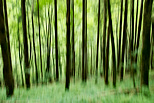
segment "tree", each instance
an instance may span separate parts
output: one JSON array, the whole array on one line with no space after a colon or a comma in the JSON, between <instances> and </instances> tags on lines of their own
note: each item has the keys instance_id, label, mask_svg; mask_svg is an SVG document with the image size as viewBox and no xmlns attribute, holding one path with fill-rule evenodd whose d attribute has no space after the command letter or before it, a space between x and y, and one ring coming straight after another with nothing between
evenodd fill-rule
<instances>
[{"instance_id":1,"label":"tree","mask_svg":"<svg viewBox=\"0 0 154 103\"><path fill-rule=\"evenodd\" d=\"M87 78L87 0L83 0L83 5L82 3L83 7L83 9L82 7L83 11L82 14L83 12L82 17L82 29L83 27L82 32L82 81L85 82L86 82Z\"/></svg>"},{"instance_id":2,"label":"tree","mask_svg":"<svg viewBox=\"0 0 154 103\"><path fill-rule=\"evenodd\" d=\"M75 81L75 49L74 36L74 0L72 0L72 13L73 11L72 15L73 13L72 20L72 24L73 22L72 29L72 67L74 79Z\"/></svg>"},{"instance_id":3,"label":"tree","mask_svg":"<svg viewBox=\"0 0 154 103\"><path fill-rule=\"evenodd\" d=\"M106 0L104 0L104 18L103 31L103 64L104 76L105 78L105 65L106 67L105 63L106 65L105 60L105 54L106 40L106 30L107 18L107 14L106 10L107 12Z\"/></svg>"},{"instance_id":4,"label":"tree","mask_svg":"<svg viewBox=\"0 0 154 103\"><path fill-rule=\"evenodd\" d=\"M70 51L71 53L70 46L70 0L67 0L67 15L66 20L67 30L66 39L67 37L66 46L67 50L66 57L66 83L65 90L69 90L70 78L70 71L71 67L70 64L71 66L70 62L71 64L70 57Z\"/></svg>"},{"instance_id":5,"label":"tree","mask_svg":"<svg viewBox=\"0 0 154 103\"><path fill-rule=\"evenodd\" d=\"M98 21L97 34L97 47L96 60L96 79L95 83L97 83L98 73L98 53L99 49L98 51L99 47L99 34L100 20L100 0L99 0L98 5Z\"/></svg>"},{"instance_id":6,"label":"tree","mask_svg":"<svg viewBox=\"0 0 154 103\"><path fill-rule=\"evenodd\" d=\"M119 36L119 42L118 53L118 57L117 70L119 74L120 63L120 59L121 47L121 39L122 25L122 19L123 15L122 17L123 13L123 0L121 0L121 6L120 19L120 23Z\"/></svg>"},{"instance_id":7,"label":"tree","mask_svg":"<svg viewBox=\"0 0 154 103\"><path fill-rule=\"evenodd\" d=\"M0 41L2 54L3 62L3 75L6 88L6 93L7 97L9 97L13 95L14 91L14 81L11 66L12 68L12 65L10 61L11 61L10 58L9 52L11 53L8 46L10 44L8 44L9 42L7 36L6 38L5 29L4 21L3 8L3 4L2 0L0 0L0 20L1 24L0 29Z\"/></svg>"},{"instance_id":8,"label":"tree","mask_svg":"<svg viewBox=\"0 0 154 103\"><path fill-rule=\"evenodd\" d=\"M35 31L34 26L33 16L34 8L34 0L33 0L32 9L32 26L33 40L33 44L34 58L35 63L36 77L36 82L38 86L38 72L37 61L36 54L35 41L35 33L34 29Z\"/></svg>"},{"instance_id":9,"label":"tree","mask_svg":"<svg viewBox=\"0 0 154 103\"><path fill-rule=\"evenodd\" d=\"M141 86L147 86L148 88L149 84L149 68L150 52L150 34L151 22L152 6L153 0L145 0L144 8L144 12L143 17L144 17L143 22L143 28L142 43L143 41L142 50L142 54L141 63L142 61L141 66Z\"/></svg>"},{"instance_id":10,"label":"tree","mask_svg":"<svg viewBox=\"0 0 154 103\"><path fill-rule=\"evenodd\" d=\"M24 61L25 65L24 63L25 71L26 85L27 89L31 88L30 87L30 66L29 62L28 49L28 43L27 36L26 21L26 17L25 4L25 0L21 0L21 4L22 16L22 21L23 35L24 49Z\"/></svg>"},{"instance_id":11,"label":"tree","mask_svg":"<svg viewBox=\"0 0 154 103\"><path fill-rule=\"evenodd\" d=\"M112 17L111 15L111 11L110 0L108 0L108 8L109 22L109 36L111 32L111 38L112 50L112 54L113 68L113 86L116 87L116 64L115 51L115 44L113 35L113 31L112 20L111 16Z\"/></svg>"},{"instance_id":12,"label":"tree","mask_svg":"<svg viewBox=\"0 0 154 103\"><path fill-rule=\"evenodd\" d=\"M122 62L123 66L121 67L120 80L121 81L123 81L123 77L124 67L124 56L126 47L127 33L127 19L128 5L128 0L125 0L125 8L124 21L123 35L123 39L122 50Z\"/></svg>"},{"instance_id":13,"label":"tree","mask_svg":"<svg viewBox=\"0 0 154 103\"><path fill-rule=\"evenodd\" d=\"M55 46L56 60L56 81L59 81L59 75L58 62L58 36L57 23L57 0L54 0L55 6Z\"/></svg>"},{"instance_id":14,"label":"tree","mask_svg":"<svg viewBox=\"0 0 154 103\"><path fill-rule=\"evenodd\" d=\"M39 32L39 45L40 49L39 47L40 51L40 59L41 71L41 76L43 79L43 74L42 70L43 72L42 67L42 53L41 44L41 40L40 27L40 23L39 10L39 0L37 0L37 4L38 14L38 20Z\"/></svg>"}]
</instances>

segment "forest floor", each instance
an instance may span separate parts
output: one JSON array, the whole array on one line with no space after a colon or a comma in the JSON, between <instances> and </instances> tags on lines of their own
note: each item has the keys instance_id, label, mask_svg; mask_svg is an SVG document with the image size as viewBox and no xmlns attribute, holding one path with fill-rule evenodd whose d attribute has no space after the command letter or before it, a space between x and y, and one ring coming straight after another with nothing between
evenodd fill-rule
<instances>
[{"instance_id":1,"label":"forest floor","mask_svg":"<svg viewBox=\"0 0 154 103\"><path fill-rule=\"evenodd\" d=\"M0 103L153 103L154 101L154 71L150 71L149 82L149 90L146 95L142 93L139 92L140 82L140 76L136 77L136 85L137 89L134 89L132 80L129 75L125 75L124 80L123 82L120 82L118 77L116 90L112 85L112 79L110 79L109 85L105 86L103 77L98 78L98 82L99 83L95 84L95 79L93 78L89 78L86 84L82 84L81 80L77 79L75 83L74 83L73 79L72 79L69 92L65 92L65 82L66 81L62 80L58 83L54 83L46 85L34 86L32 86L30 90L27 90L23 88L16 88L13 97L7 99L6 96L5 92L5 88L0 88ZM145 88L144 91L146 90Z\"/></svg>"}]
</instances>

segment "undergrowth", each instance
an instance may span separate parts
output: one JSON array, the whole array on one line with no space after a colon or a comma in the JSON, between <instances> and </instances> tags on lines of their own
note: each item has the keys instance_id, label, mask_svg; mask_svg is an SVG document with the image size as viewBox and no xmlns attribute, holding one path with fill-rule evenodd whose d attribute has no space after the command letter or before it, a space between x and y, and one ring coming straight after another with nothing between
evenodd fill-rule
<instances>
[{"instance_id":1,"label":"undergrowth","mask_svg":"<svg viewBox=\"0 0 154 103\"><path fill-rule=\"evenodd\" d=\"M46 85L42 85L35 87L37 86L32 86L30 90L27 90L23 88L17 88L15 89L13 97L7 99L6 96L5 92L5 88L0 88L0 103L152 103L154 100L154 91L152 90L151 89L148 96L146 96L141 93L136 94L132 93L126 94L122 93L114 94L111 93L114 92L121 91L126 89L133 88L133 85L132 80L129 76L125 76L123 83L118 80L117 81L117 85L116 89L112 87L112 82L110 79L110 84L107 86L105 86L103 78L98 78L98 82L96 85L94 78L89 78L86 84L84 84L80 81L82 80L76 80L75 84L72 79L70 86L70 90L67 92L65 92L65 84L64 80L62 80L58 83L54 83ZM150 81L149 79L150 86L154 86L153 75L154 77L154 72L152 73L150 73ZM139 88L140 84L140 81L139 77L136 77L136 84Z\"/></svg>"}]
</instances>

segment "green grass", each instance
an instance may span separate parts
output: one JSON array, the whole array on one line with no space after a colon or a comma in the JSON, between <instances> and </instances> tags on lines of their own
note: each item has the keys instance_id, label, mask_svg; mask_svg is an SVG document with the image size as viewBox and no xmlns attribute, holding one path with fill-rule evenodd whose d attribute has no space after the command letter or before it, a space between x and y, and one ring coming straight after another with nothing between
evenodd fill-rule
<instances>
[{"instance_id":1,"label":"green grass","mask_svg":"<svg viewBox=\"0 0 154 103\"><path fill-rule=\"evenodd\" d=\"M137 94L132 93L128 94L121 93L116 95L117 94L111 94L111 91L118 91L123 90L129 88L133 88L133 85L132 80L129 76L125 76L124 81L120 83L119 79L118 77L117 83L117 87L115 90L112 85L112 81L111 80L109 86L105 86L103 78L99 78L97 84L95 84L95 82L94 78L89 78L86 84L84 84L80 81L82 80L76 80L76 82L74 85L73 80L71 83L69 92L65 92L65 82L66 81L62 80L58 83L54 83L46 85L39 86L37 87L33 86L30 90L27 90L23 88L16 88L14 94L14 96L8 99L6 98L5 89L6 88L0 88L0 103L153 103L154 101L154 91L151 90L150 92L150 96L144 96L144 95L140 93L136 95ZM150 74L150 86L154 86L153 75L154 77L154 72L153 72L151 73ZM139 86L139 78L136 78L136 85Z\"/></svg>"}]
</instances>

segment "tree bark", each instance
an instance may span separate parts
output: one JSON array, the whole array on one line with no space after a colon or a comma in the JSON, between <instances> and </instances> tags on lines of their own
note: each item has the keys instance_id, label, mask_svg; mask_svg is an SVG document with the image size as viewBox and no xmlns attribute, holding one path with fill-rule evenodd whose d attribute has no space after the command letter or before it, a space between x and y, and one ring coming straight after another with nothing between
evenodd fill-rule
<instances>
[{"instance_id":1,"label":"tree bark","mask_svg":"<svg viewBox=\"0 0 154 103\"><path fill-rule=\"evenodd\" d=\"M87 78L87 0L83 0L83 9L82 7L83 11L82 20L83 18L82 23L83 28L82 26L83 29L82 30L82 81L85 82L86 82Z\"/></svg>"},{"instance_id":2,"label":"tree bark","mask_svg":"<svg viewBox=\"0 0 154 103\"><path fill-rule=\"evenodd\" d=\"M38 73L39 75L38 71L37 62L36 54L35 41L35 37L34 24L33 18L34 6L34 0L33 0L32 9L32 25L33 39L33 44L34 58L35 63L36 77L36 82L38 86Z\"/></svg>"},{"instance_id":3,"label":"tree bark","mask_svg":"<svg viewBox=\"0 0 154 103\"><path fill-rule=\"evenodd\" d=\"M113 86L116 87L116 61L115 54L116 56L115 51L115 45L113 33L112 19L111 16L112 18L111 13L111 11L110 0L108 0L108 8L109 22L109 26L110 30L109 28L111 34L111 38L112 50L112 54L113 68Z\"/></svg>"},{"instance_id":4,"label":"tree bark","mask_svg":"<svg viewBox=\"0 0 154 103\"><path fill-rule=\"evenodd\" d=\"M75 82L75 49L74 36L74 0L72 0L72 9L73 13L72 22L73 23L72 28L72 66L74 79Z\"/></svg>"},{"instance_id":5,"label":"tree bark","mask_svg":"<svg viewBox=\"0 0 154 103\"><path fill-rule=\"evenodd\" d=\"M5 20L5 24L7 36L8 43L9 55L10 60L9 58L11 65L10 64L11 67L11 71L12 69L12 63L11 56L10 43L9 30L8 22L7 9L6 0L4 0L4 8Z\"/></svg>"},{"instance_id":6,"label":"tree bark","mask_svg":"<svg viewBox=\"0 0 154 103\"><path fill-rule=\"evenodd\" d=\"M149 84L149 68L150 52L150 35L151 23L152 7L153 0L145 0L144 8L144 12L143 17L144 15L143 24L143 28L142 43L143 41L142 48L142 54L141 63L142 61L141 66L141 87L143 86L147 86L148 88Z\"/></svg>"},{"instance_id":7,"label":"tree bark","mask_svg":"<svg viewBox=\"0 0 154 103\"><path fill-rule=\"evenodd\" d=\"M39 0L37 0L37 5L38 15L38 19L39 33L39 43L40 55L40 59L41 73L41 79L43 79L43 75L42 64L42 51L41 40L40 27L40 23L39 10Z\"/></svg>"},{"instance_id":8,"label":"tree bark","mask_svg":"<svg viewBox=\"0 0 154 103\"><path fill-rule=\"evenodd\" d=\"M98 58L99 44L99 34L100 20L100 0L99 0L98 5L98 21L97 34L97 47L96 60L96 78L95 83L97 83L98 75Z\"/></svg>"},{"instance_id":9,"label":"tree bark","mask_svg":"<svg viewBox=\"0 0 154 103\"><path fill-rule=\"evenodd\" d=\"M22 20L23 34L24 48L24 60L25 66L24 64L25 70L26 85L27 89L31 88L30 87L30 67L28 53L28 43L27 36L26 21L26 15L25 4L25 0L22 0L21 3L22 16Z\"/></svg>"},{"instance_id":10,"label":"tree bark","mask_svg":"<svg viewBox=\"0 0 154 103\"><path fill-rule=\"evenodd\" d=\"M9 42L7 36L6 38L5 29L4 20L3 9L3 5L2 0L0 0L0 24L1 22L0 29L0 35L1 41L0 39L1 43L0 41L2 54L3 62L3 75L6 88L6 93L7 97L9 97L13 95L14 89L14 81L11 66L12 68L12 65L10 61L12 60L10 60L10 56L9 52L11 53L9 50L9 46L8 48Z\"/></svg>"},{"instance_id":11,"label":"tree bark","mask_svg":"<svg viewBox=\"0 0 154 103\"><path fill-rule=\"evenodd\" d=\"M57 0L54 0L55 6L55 46L56 60L56 80L58 83L59 79L59 75L58 62L58 36L57 23Z\"/></svg>"},{"instance_id":12,"label":"tree bark","mask_svg":"<svg viewBox=\"0 0 154 103\"><path fill-rule=\"evenodd\" d=\"M137 35L138 33L136 44L136 48L138 51L140 38L141 28L142 21L143 7L143 0L141 0L140 14L139 17L138 32ZM137 59L138 53L135 58L135 63L137 63Z\"/></svg>"},{"instance_id":13,"label":"tree bark","mask_svg":"<svg viewBox=\"0 0 154 103\"><path fill-rule=\"evenodd\" d=\"M67 31L66 38L67 36L66 46L67 50L66 55L66 83L65 90L69 90L70 78L70 71L71 67L70 64L71 66L70 55L71 50L70 43L70 0L67 0L67 15L66 19Z\"/></svg>"},{"instance_id":14,"label":"tree bark","mask_svg":"<svg viewBox=\"0 0 154 103\"><path fill-rule=\"evenodd\" d=\"M119 36L119 42L118 53L118 57L117 70L118 75L119 73L120 66L120 62L121 60L120 61L121 48L121 40L122 36L121 38L122 26L122 19L123 15L122 17L123 13L123 0L121 0L121 10L120 19L120 23Z\"/></svg>"},{"instance_id":15,"label":"tree bark","mask_svg":"<svg viewBox=\"0 0 154 103\"><path fill-rule=\"evenodd\" d=\"M106 10L107 12L106 0L104 0L104 21L103 28L104 26L103 31L103 64L104 76L105 78L105 65L106 67L105 63L106 65L105 60L105 56L106 58L105 54L106 40L106 30L107 18L107 14Z\"/></svg>"},{"instance_id":16,"label":"tree bark","mask_svg":"<svg viewBox=\"0 0 154 103\"><path fill-rule=\"evenodd\" d=\"M128 0L126 0L125 3L125 8L124 21L124 25L123 34L123 38L122 51L122 62L123 66L121 67L120 80L121 81L123 81L123 77L124 67L124 58L126 47L127 33L127 19L128 5Z\"/></svg>"}]
</instances>

